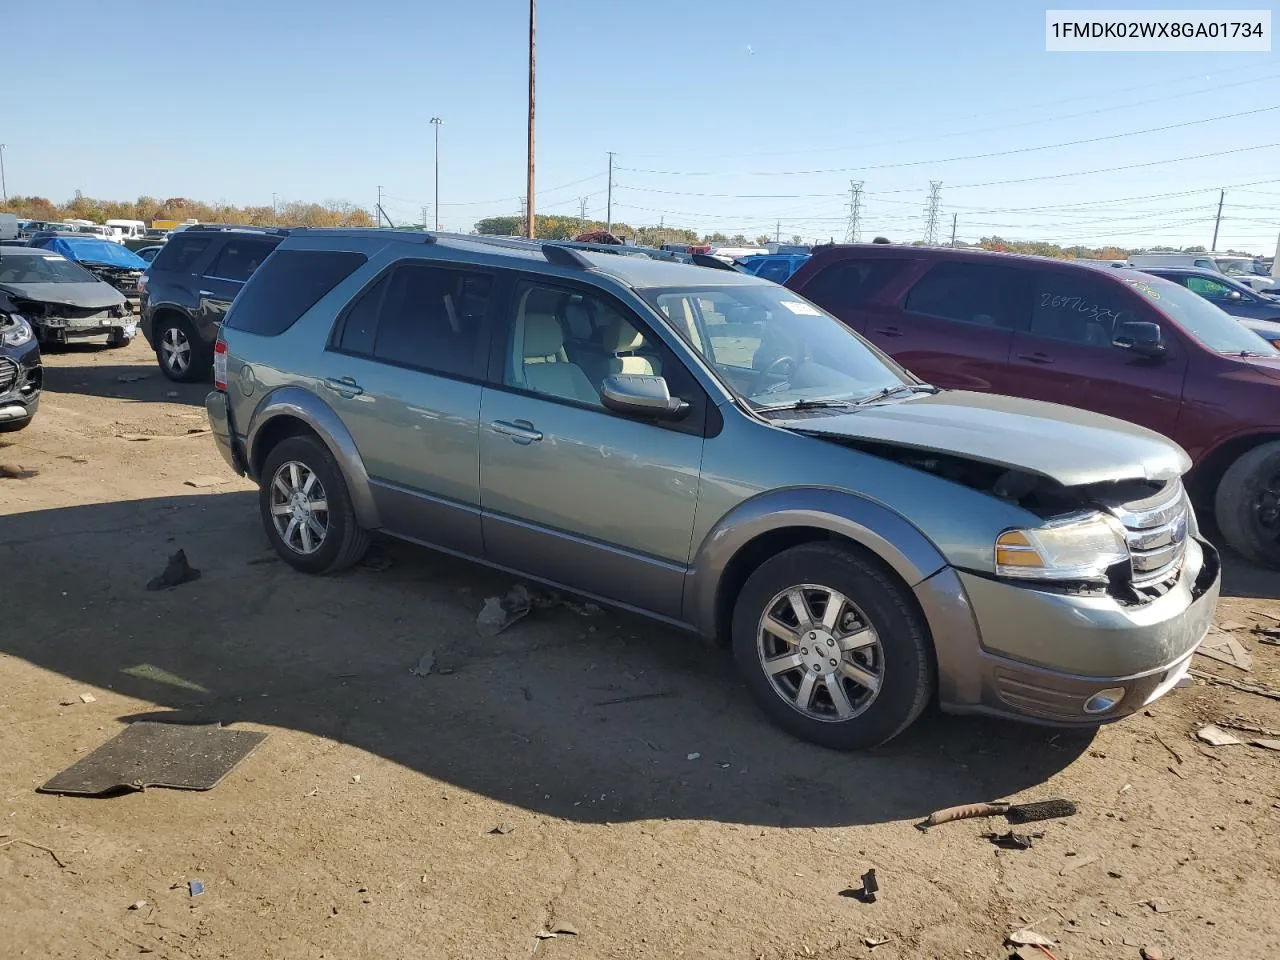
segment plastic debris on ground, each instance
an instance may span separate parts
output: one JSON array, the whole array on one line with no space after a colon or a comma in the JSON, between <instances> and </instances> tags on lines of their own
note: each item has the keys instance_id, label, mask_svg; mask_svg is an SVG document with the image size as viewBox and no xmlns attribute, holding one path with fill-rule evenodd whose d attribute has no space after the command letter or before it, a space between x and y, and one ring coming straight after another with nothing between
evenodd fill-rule
<instances>
[{"instance_id":1,"label":"plastic debris on ground","mask_svg":"<svg viewBox=\"0 0 1280 960\"><path fill-rule=\"evenodd\" d=\"M1252 670L1252 657L1245 649L1231 634L1214 628L1205 638L1196 650L1196 654L1228 665L1246 672Z\"/></svg>"},{"instance_id":2,"label":"plastic debris on ground","mask_svg":"<svg viewBox=\"0 0 1280 960\"><path fill-rule=\"evenodd\" d=\"M425 677L431 673L435 665L435 655L433 651L428 651L422 654L416 666L412 667L409 671L411 675Z\"/></svg>"},{"instance_id":3,"label":"plastic debris on ground","mask_svg":"<svg viewBox=\"0 0 1280 960\"><path fill-rule=\"evenodd\" d=\"M188 882L189 897L195 897L201 895L205 889L202 881L195 879L191 879Z\"/></svg>"},{"instance_id":4,"label":"plastic debris on ground","mask_svg":"<svg viewBox=\"0 0 1280 960\"><path fill-rule=\"evenodd\" d=\"M180 549L169 558L163 572L148 582L146 586L147 591L155 591L170 588L199 579L201 575L200 570L190 567L184 550Z\"/></svg>"},{"instance_id":5,"label":"plastic debris on ground","mask_svg":"<svg viewBox=\"0 0 1280 960\"><path fill-rule=\"evenodd\" d=\"M1214 724L1208 724L1196 731L1196 737L1204 742L1216 747L1231 745L1236 745L1242 743L1240 739L1226 732Z\"/></svg>"},{"instance_id":6,"label":"plastic debris on ground","mask_svg":"<svg viewBox=\"0 0 1280 960\"><path fill-rule=\"evenodd\" d=\"M504 597L492 596L485 599L476 621L479 632L486 636L494 636L524 617L533 609L544 610L561 607L585 617L596 616L602 609L595 603L570 600L553 591L533 590L522 584L514 584Z\"/></svg>"}]
</instances>

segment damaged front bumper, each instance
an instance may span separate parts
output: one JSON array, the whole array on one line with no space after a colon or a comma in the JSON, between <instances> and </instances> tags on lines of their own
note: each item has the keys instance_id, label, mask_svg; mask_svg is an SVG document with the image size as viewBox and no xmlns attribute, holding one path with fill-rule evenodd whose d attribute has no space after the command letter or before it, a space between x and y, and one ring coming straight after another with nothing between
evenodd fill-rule
<instances>
[{"instance_id":1,"label":"damaged front bumper","mask_svg":"<svg viewBox=\"0 0 1280 960\"><path fill-rule=\"evenodd\" d=\"M1107 595L1079 595L1017 584L946 567L914 588L932 629L938 658L940 704L947 712L987 714L1064 726L1091 726L1125 717L1167 693L1186 673L1192 656L1212 622L1220 590L1220 562L1217 552L1206 540L1190 539L1178 582L1163 596L1146 603L1127 605Z\"/></svg>"},{"instance_id":2,"label":"damaged front bumper","mask_svg":"<svg viewBox=\"0 0 1280 960\"><path fill-rule=\"evenodd\" d=\"M43 316L28 316L39 342L46 345L53 345L96 338L105 338L110 342L128 342L137 335L138 324L136 315L129 310L117 315L108 310L78 313L69 311L60 315L47 310Z\"/></svg>"},{"instance_id":3,"label":"damaged front bumper","mask_svg":"<svg viewBox=\"0 0 1280 960\"><path fill-rule=\"evenodd\" d=\"M39 348L34 340L23 348L7 349L0 353L0 425L14 425L31 419L38 411L43 372Z\"/></svg>"}]
</instances>

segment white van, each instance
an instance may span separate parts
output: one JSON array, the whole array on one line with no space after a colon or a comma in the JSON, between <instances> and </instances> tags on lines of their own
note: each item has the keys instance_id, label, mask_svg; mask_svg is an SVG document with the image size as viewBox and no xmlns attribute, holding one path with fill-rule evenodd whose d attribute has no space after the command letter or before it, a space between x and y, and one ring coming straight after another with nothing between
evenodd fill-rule
<instances>
[{"instance_id":1,"label":"white van","mask_svg":"<svg viewBox=\"0 0 1280 960\"><path fill-rule=\"evenodd\" d=\"M146 226L143 221L135 220L110 219L105 221L105 226L111 230L116 241L121 242L131 239L141 239L145 236Z\"/></svg>"},{"instance_id":2,"label":"white van","mask_svg":"<svg viewBox=\"0 0 1280 960\"><path fill-rule=\"evenodd\" d=\"M18 238L19 234L19 226L17 216L11 213L0 213L0 240L13 240Z\"/></svg>"}]
</instances>

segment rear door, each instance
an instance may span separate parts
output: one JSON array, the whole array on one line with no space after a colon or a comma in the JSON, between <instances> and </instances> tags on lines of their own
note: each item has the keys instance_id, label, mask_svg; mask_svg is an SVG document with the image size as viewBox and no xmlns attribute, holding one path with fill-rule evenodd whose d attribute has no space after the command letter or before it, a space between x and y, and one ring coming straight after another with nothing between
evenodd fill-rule
<instances>
[{"instance_id":1,"label":"rear door","mask_svg":"<svg viewBox=\"0 0 1280 960\"><path fill-rule=\"evenodd\" d=\"M498 281L493 273L423 260L403 260L384 271L358 294L338 317L323 363L321 386L324 397L346 425L366 466L383 526L390 531L427 544L472 555L482 554L477 431L482 379L488 356L492 305L498 295Z\"/></svg>"},{"instance_id":2,"label":"rear door","mask_svg":"<svg viewBox=\"0 0 1280 960\"><path fill-rule=\"evenodd\" d=\"M864 335L918 377L939 387L988 392L1006 392L1006 375L1013 331L1027 311L1027 272L1014 267L957 260L939 261L908 291L900 307L870 320Z\"/></svg>"},{"instance_id":3,"label":"rear door","mask_svg":"<svg viewBox=\"0 0 1280 960\"><path fill-rule=\"evenodd\" d=\"M1065 404L1125 419L1172 437L1176 426L1187 359L1178 335L1167 322L1120 281L1082 267L1074 270L1035 270L1032 281L1032 304L1027 328L1014 334L1010 365L1010 394ZM1147 359L1112 344L1118 325L1132 321L1158 323L1169 352L1161 359Z\"/></svg>"},{"instance_id":4,"label":"rear door","mask_svg":"<svg viewBox=\"0 0 1280 960\"><path fill-rule=\"evenodd\" d=\"M251 236L229 236L208 263L199 279L197 318L198 325L205 329L221 323L232 301L252 274L280 242L278 238Z\"/></svg>"}]
</instances>

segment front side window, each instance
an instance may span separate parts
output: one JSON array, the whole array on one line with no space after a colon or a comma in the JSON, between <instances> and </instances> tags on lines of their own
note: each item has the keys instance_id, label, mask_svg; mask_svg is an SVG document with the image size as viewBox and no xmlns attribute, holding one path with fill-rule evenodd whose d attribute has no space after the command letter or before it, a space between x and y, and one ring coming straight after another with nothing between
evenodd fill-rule
<instances>
[{"instance_id":1,"label":"front side window","mask_svg":"<svg viewBox=\"0 0 1280 960\"><path fill-rule=\"evenodd\" d=\"M1019 326L1019 296L1023 275L1021 271L993 265L963 262L944 262L938 264L914 286L908 295L904 306L908 312L980 326L1009 330Z\"/></svg>"},{"instance_id":2,"label":"front side window","mask_svg":"<svg viewBox=\"0 0 1280 960\"><path fill-rule=\"evenodd\" d=\"M691 374L633 313L601 294L530 281L517 284L514 301L515 311L504 362L503 382L508 386L563 401L603 409L599 392L604 380L614 374L635 374L665 377L671 394L696 405L702 392Z\"/></svg>"},{"instance_id":3,"label":"front side window","mask_svg":"<svg viewBox=\"0 0 1280 960\"><path fill-rule=\"evenodd\" d=\"M671 327L719 374L722 381L741 399L755 409L784 407L807 401L857 401L912 382L904 372L886 362L864 342L833 317L783 287L755 283L714 287L652 288L639 291L646 301L664 316Z\"/></svg>"},{"instance_id":4,"label":"front side window","mask_svg":"<svg viewBox=\"0 0 1280 960\"><path fill-rule=\"evenodd\" d=\"M1182 330L1206 348L1218 353L1245 356L1280 357L1280 351L1209 301L1178 284L1156 277L1141 280L1125 280L1134 290L1167 316L1173 319Z\"/></svg>"},{"instance_id":5,"label":"front side window","mask_svg":"<svg viewBox=\"0 0 1280 960\"><path fill-rule=\"evenodd\" d=\"M1192 291L1206 298L1213 300L1226 300L1233 289L1224 284L1208 278L1196 276L1187 276L1183 284Z\"/></svg>"},{"instance_id":6,"label":"front side window","mask_svg":"<svg viewBox=\"0 0 1280 960\"><path fill-rule=\"evenodd\" d=\"M1071 272L1040 272L1034 279L1030 333L1036 336L1111 349L1116 329L1122 324L1136 320L1123 288L1094 277L1085 271Z\"/></svg>"},{"instance_id":7,"label":"front side window","mask_svg":"<svg viewBox=\"0 0 1280 960\"><path fill-rule=\"evenodd\" d=\"M209 277L239 282L247 281L257 268L275 248L278 242L259 239L237 239L230 239L216 257L207 272Z\"/></svg>"}]
</instances>

